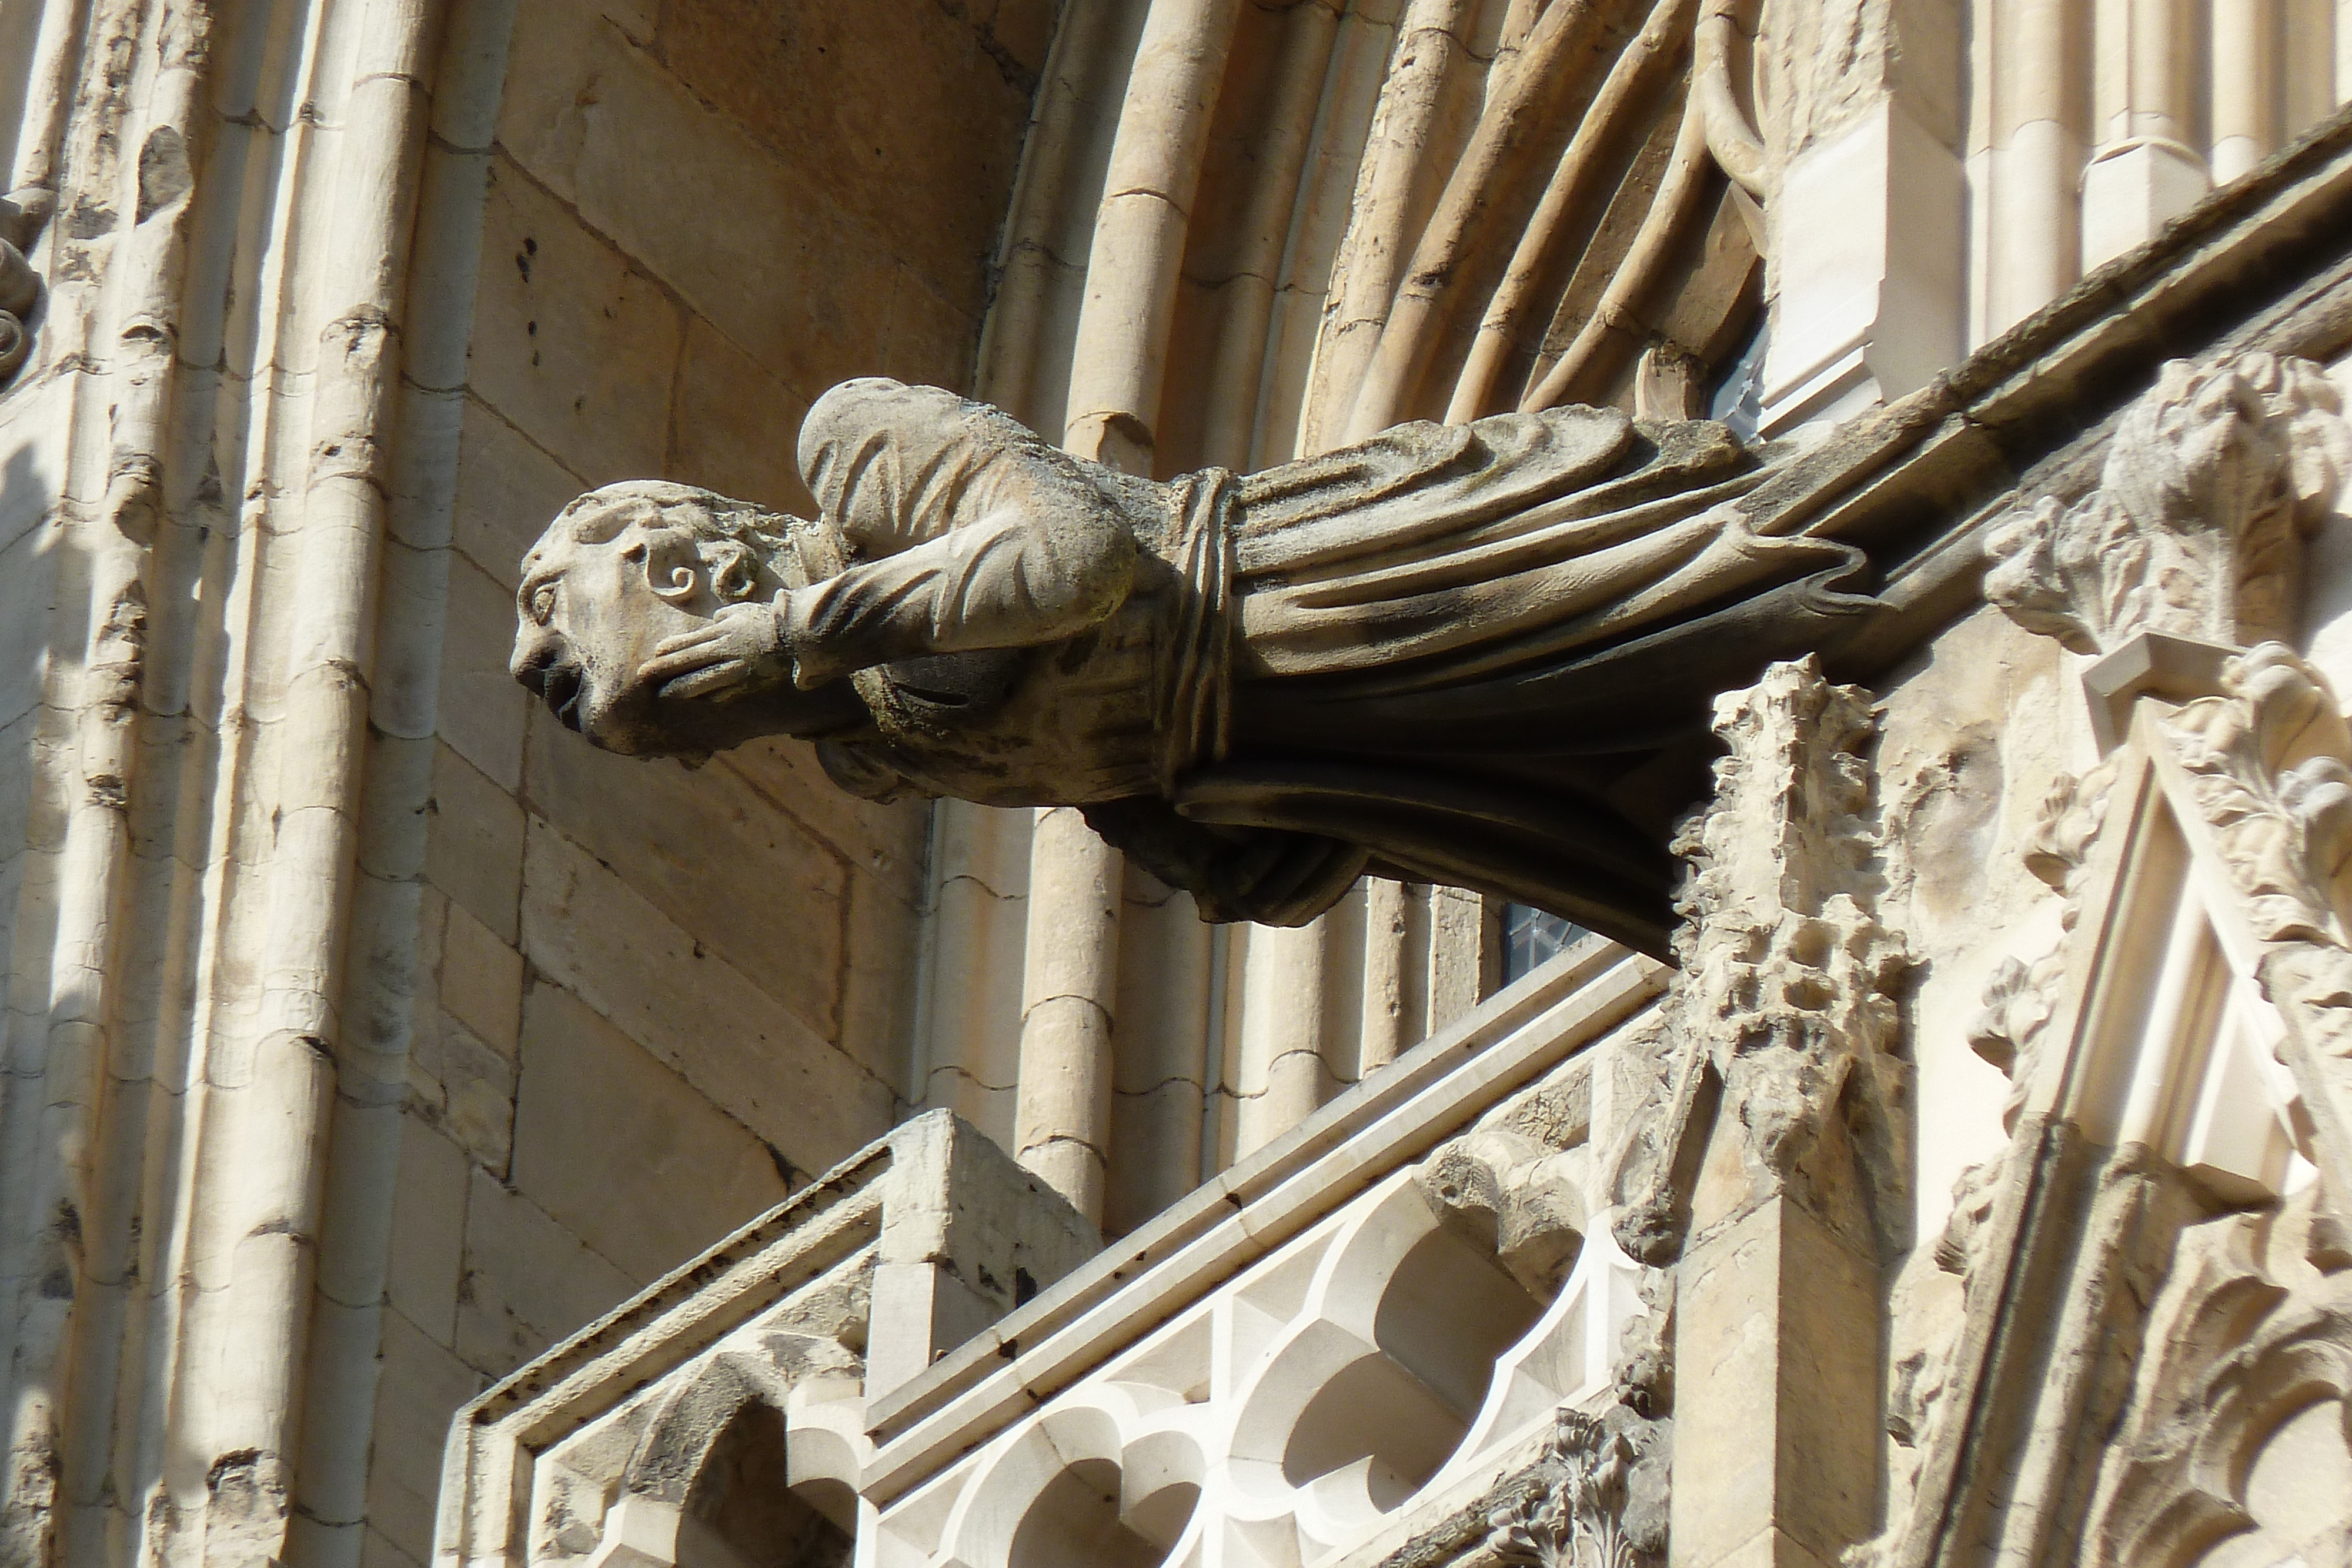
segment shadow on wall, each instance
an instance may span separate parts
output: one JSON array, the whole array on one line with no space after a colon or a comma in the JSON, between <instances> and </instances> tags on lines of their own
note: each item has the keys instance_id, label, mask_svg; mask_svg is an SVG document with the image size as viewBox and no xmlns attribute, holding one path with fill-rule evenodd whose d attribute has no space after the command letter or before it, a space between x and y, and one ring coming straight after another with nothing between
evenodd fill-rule
<instances>
[{"instance_id":1,"label":"shadow on wall","mask_svg":"<svg viewBox=\"0 0 2352 1568\"><path fill-rule=\"evenodd\" d=\"M810 1482L794 1489L788 1475L786 1420L782 1411L756 1400L740 1406L715 1442L688 1496L678 1542L678 1568L849 1568L854 1547L855 1499L840 1482Z\"/></svg>"}]
</instances>

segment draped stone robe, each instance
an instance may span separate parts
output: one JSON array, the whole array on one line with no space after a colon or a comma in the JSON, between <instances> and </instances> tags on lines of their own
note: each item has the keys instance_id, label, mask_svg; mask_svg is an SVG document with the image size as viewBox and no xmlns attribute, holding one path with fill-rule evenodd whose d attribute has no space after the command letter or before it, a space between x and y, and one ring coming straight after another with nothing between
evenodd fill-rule
<instances>
[{"instance_id":1,"label":"draped stone robe","mask_svg":"<svg viewBox=\"0 0 2352 1568\"><path fill-rule=\"evenodd\" d=\"M1851 545L1753 534L1731 503L1762 476L1753 458L1719 424L1639 424L1616 411L1576 407L1391 430L1367 444L1240 477L1215 468L1161 484L1076 460L994 409L933 389L865 379L832 390L803 423L799 457L823 517L801 535L801 586L785 595L785 638L804 686L847 674L874 716L873 730L820 744L835 780L869 796L912 789L999 805L1074 804L1152 868L1181 883L1183 834L1270 830L1319 834L1370 848L1378 872L1488 890L1655 949L1667 928L1670 867L1645 760L1705 727L1711 698L1769 661L1817 647L1872 599L1846 591L1864 563Z\"/></svg>"}]
</instances>

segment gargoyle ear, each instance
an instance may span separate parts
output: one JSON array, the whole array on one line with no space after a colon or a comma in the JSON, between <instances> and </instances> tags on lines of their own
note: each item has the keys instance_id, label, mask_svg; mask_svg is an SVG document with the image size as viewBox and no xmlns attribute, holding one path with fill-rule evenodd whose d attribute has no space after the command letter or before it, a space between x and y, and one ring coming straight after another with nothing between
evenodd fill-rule
<instances>
[{"instance_id":1,"label":"gargoyle ear","mask_svg":"<svg viewBox=\"0 0 2352 1568\"><path fill-rule=\"evenodd\" d=\"M701 560L709 574L711 593L723 603L732 603L751 597L756 590L759 563L753 552L737 539L721 539L703 541L699 547Z\"/></svg>"},{"instance_id":2,"label":"gargoyle ear","mask_svg":"<svg viewBox=\"0 0 2352 1568\"><path fill-rule=\"evenodd\" d=\"M702 559L690 535L677 528L646 528L625 549L625 558L643 561L652 592L672 603L691 598L696 593Z\"/></svg>"}]
</instances>

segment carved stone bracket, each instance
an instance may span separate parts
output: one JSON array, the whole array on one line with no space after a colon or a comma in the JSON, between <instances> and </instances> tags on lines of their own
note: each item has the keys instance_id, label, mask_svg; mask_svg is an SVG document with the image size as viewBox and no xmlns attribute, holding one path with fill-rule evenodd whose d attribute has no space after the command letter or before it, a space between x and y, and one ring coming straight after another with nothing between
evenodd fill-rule
<instances>
[{"instance_id":1,"label":"carved stone bracket","mask_svg":"<svg viewBox=\"0 0 2352 1568\"><path fill-rule=\"evenodd\" d=\"M2323 517L2352 464L2352 430L2342 418L2340 398L2320 367L2306 360L2247 351L2206 365L2173 361L2117 423L2097 490L2069 505L2048 497L2009 514L1989 538L1985 595L2021 624L2084 654L2107 654L2144 632L2221 644L2247 644L2292 632L2304 537Z\"/></svg>"}]
</instances>

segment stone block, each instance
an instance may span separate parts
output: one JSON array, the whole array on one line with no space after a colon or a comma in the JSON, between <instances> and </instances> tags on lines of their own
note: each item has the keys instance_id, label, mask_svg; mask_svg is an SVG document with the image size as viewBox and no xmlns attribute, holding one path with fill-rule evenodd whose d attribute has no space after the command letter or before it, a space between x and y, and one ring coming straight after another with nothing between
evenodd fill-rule
<instances>
[{"instance_id":1,"label":"stone block","mask_svg":"<svg viewBox=\"0 0 2352 1568\"><path fill-rule=\"evenodd\" d=\"M468 1162L458 1145L413 1113L403 1114L387 1265L387 1297L394 1312L420 1327L433 1341L445 1345L454 1343L457 1296L463 1254Z\"/></svg>"},{"instance_id":2,"label":"stone block","mask_svg":"<svg viewBox=\"0 0 2352 1568\"><path fill-rule=\"evenodd\" d=\"M72 377L67 377L40 391L19 386L0 413L0 553L10 549L42 523L58 498L71 448Z\"/></svg>"},{"instance_id":3,"label":"stone block","mask_svg":"<svg viewBox=\"0 0 2352 1568\"><path fill-rule=\"evenodd\" d=\"M484 1386L481 1375L395 1312L384 1313L366 1503L369 1524L398 1552L416 1562L430 1562L443 1448L450 1421L457 1408Z\"/></svg>"},{"instance_id":4,"label":"stone block","mask_svg":"<svg viewBox=\"0 0 2352 1568\"><path fill-rule=\"evenodd\" d=\"M517 1188L592 1247L642 1282L653 1280L787 1197L785 1182L766 1145L682 1078L560 987L535 987L526 1014L523 1068L517 1113L513 1182Z\"/></svg>"},{"instance_id":5,"label":"stone block","mask_svg":"<svg viewBox=\"0 0 2352 1568\"><path fill-rule=\"evenodd\" d=\"M882 1228L873 1287L866 1386L869 1399L898 1386L1081 1265L1101 1249L1097 1230L1034 1173L1023 1168L997 1144L944 1115L932 1113L907 1124L893 1137L899 1181Z\"/></svg>"},{"instance_id":6,"label":"stone block","mask_svg":"<svg viewBox=\"0 0 2352 1568\"><path fill-rule=\"evenodd\" d=\"M441 737L500 789L511 794L520 786L524 720L530 695L507 672L514 636L515 612L513 594L462 556L452 554L447 560L447 592L435 728Z\"/></svg>"},{"instance_id":7,"label":"stone block","mask_svg":"<svg viewBox=\"0 0 2352 1568\"><path fill-rule=\"evenodd\" d=\"M1192 1190L1200 1176L1205 1100L1199 1082L1178 1078L1139 1092L1114 1093L1109 1124L1110 1145L1119 1155L1108 1172L1104 1219L1105 1234L1123 1235Z\"/></svg>"},{"instance_id":8,"label":"stone block","mask_svg":"<svg viewBox=\"0 0 2352 1568\"><path fill-rule=\"evenodd\" d=\"M1024 69L1032 73L1042 73L1049 51L1057 11L1057 0L999 0L985 23L990 36Z\"/></svg>"},{"instance_id":9,"label":"stone block","mask_svg":"<svg viewBox=\"0 0 2352 1568\"><path fill-rule=\"evenodd\" d=\"M982 1082L967 1071L948 1065L932 1069L926 1077L919 1103L926 1109L946 1109L975 1126L999 1145L1009 1148L1013 1142L1017 1093L1013 1085L992 1086Z\"/></svg>"},{"instance_id":10,"label":"stone block","mask_svg":"<svg viewBox=\"0 0 2352 1568\"><path fill-rule=\"evenodd\" d=\"M519 563L548 523L576 495L591 486L488 406L468 396L461 418L452 539L459 552L510 595L519 584ZM509 601L506 632L511 638L513 605Z\"/></svg>"},{"instance_id":11,"label":"stone block","mask_svg":"<svg viewBox=\"0 0 2352 1568\"><path fill-rule=\"evenodd\" d=\"M2196 204L2211 187L2211 175L2193 151L2158 138L2138 138L2093 158L2082 177L2083 269L2087 272L2150 239L2171 219Z\"/></svg>"},{"instance_id":12,"label":"stone block","mask_svg":"<svg viewBox=\"0 0 2352 1568\"><path fill-rule=\"evenodd\" d=\"M482 253L469 365L471 386L485 402L591 485L660 474L667 444L669 399L683 337L683 313L667 291L509 161L492 166L483 219Z\"/></svg>"},{"instance_id":13,"label":"stone block","mask_svg":"<svg viewBox=\"0 0 2352 1568\"><path fill-rule=\"evenodd\" d=\"M779 1006L772 995L688 934L590 854L551 827L534 821L530 840L523 942L525 957L731 1113L804 1174L822 1171L888 1127L896 1107L890 1089Z\"/></svg>"},{"instance_id":14,"label":"stone block","mask_svg":"<svg viewBox=\"0 0 2352 1568\"><path fill-rule=\"evenodd\" d=\"M431 809L434 821L426 849L426 880L471 914L503 941L515 941L522 864L524 813L517 802L446 744L436 747Z\"/></svg>"},{"instance_id":15,"label":"stone block","mask_svg":"<svg viewBox=\"0 0 2352 1568\"><path fill-rule=\"evenodd\" d=\"M468 1366L498 1377L617 1304L635 1288L629 1276L525 1198L478 1168L471 1174L467 1205L465 1269L460 1289L456 1350Z\"/></svg>"},{"instance_id":16,"label":"stone block","mask_svg":"<svg viewBox=\"0 0 2352 1568\"><path fill-rule=\"evenodd\" d=\"M1874 1264L1857 1256L1802 1207L1783 1197L1769 1200L1694 1244L1683 1256L1676 1295L1675 1469L1679 1476L1705 1476L1706 1485L1674 1489L1671 1534L1676 1561L1702 1568L1723 1564L1790 1561L1775 1549L1753 1557L1755 1541L1774 1531L1826 1563L1867 1535L1876 1521L1880 1299Z\"/></svg>"},{"instance_id":17,"label":"stone block","mask_svg":"<svg viewBox=\"0 0 2352 1568\"><path fill-rule=\"evenodd\" d=\"M728 752L711 765L740 775L778 810L789 815L860 869L881 877L899 898L919 903L926 892L925 870L930 811L926 803L910 801L884 805L850 795L826 778L810 746L799 741L770 737ZM1025 886L1025 837L1014 861ZM948 803L967 813L988 810Z\"/></svg>"},{"instance_id":18,"label":"stone block","mask_svg":"<svg viewBox=\"0 0 2352 1568\"><path fill-rule=\"evenodd\" d=\"M359 1568L423 1568L423 1560L409 1555L373 1525L362 1526Z\"/></svg>"},{"instance_id":19,"label":"stone block","mask_svg":"<svg viewBox=\"0 0 2352 1568\"><path fill-rule=\"evenodd\" d=\"M679 480L803 517L814 517L815 505L798 472L795 451L798 427L807 410L809 398L783 385L699 316L688 318L674 412L669 473Z\"/></svg>"},{"instance_id":20,"label":"stone block","mask_svg":"<svg viewBox=\"0 0 2352 1568\"><path fill-rule=\"evenodd\" d=\"M1717 1568L1832 1568L1840 1561L1834 1557L1825 1561L1777 1529L1766 1528L1717 1561Z\"/></svg>"},{"instance_id":21,"label":"stone block","mask_svg":"<svg viewBox=\"0 0 2352 1568\"><path fill-rule=\"evenodd\" d=\"M0 954L13 954L19 900L27 862L34 858L31 852L19 850L0 861ZM4 1025L12 974L10 969L0 967L0 1025Z\"/></svg>"},{"instance_id":22,"label":"stone block","mask_svg":"<svg viewBox=\"0 0 2352 1568\"><path fill-rule=\"evenodd\" d=\"M900 899L880 878L852 872L848 890L848 920L842 986L840 1042L848 1055L902 1096L911 1098L909 1048L914 1028L915 981L920 918L914 905Z\"/></svg>"},{"instance_id":23,"label":"stone block","mask_svg":"<svg viewBox=\"0 0 2352 1568\"><path fill-rule=\"evenodd\" d=\"M37 716L27 714L0 726L0 858L12 857L25 847L32 811L32 791L34 779L33 746Z\"/></svg>"},{"instance_id":24,"label":"stone block","mask_svg":"<svg viewBox=\"0 0 2352 1568\"><path fill-rule=\"evenodd\" d=\"M518 1043L524 970L520 955L462 908L453 907L448 913L441 951L438 993L441 1007L491 1048L510 1058Z\"/></svg>"},{"instance_id":25,"label":"stone block","mask_svg":"<svg viewBox=\"0 0 2352 1568\"><path fill-rule=\"evenodd\" d=\"M688 769L672 761L649 762L598 751L535 706L530 715L526 759L528 798L534 811L595 857L707 951L751 978L818 1037L838 1038L847 872L839 857L728 768ZM899 954L911 956L911 937Z\"/></svg>"},{"instance_id":26,"label":"stone block","mask_svg":"<svg viewBox=\"0 0 2352 1568\"><path fill-rule=\"evenodd\" d=\"M49 607L55 581L54 552L43 550L44 534L34 530L0 550L0 724L10 724L26 715L38 701L48 664L51 621Z\"/></svg>"},{"instance_id":27,"label":"stone block","mask_svg":"<svg viewBox=\"0 0 2352 1568\"><path fill-rule=\"evenodd\" d=\"M2082 672L2094 737L2104 754L2124 742L2138 700L2143 695L2175 704L2224 693L2223 667L2240 650L2210 643L2154 632L2140 632L2087 666Z\"/></svg>"},{"instance_id":28,"label":"stone block","mask_svg":"<svg viewBox=\"0 0 2352 1568\"><path fill-rule=\"evenodd\" d=\"M789 168L609 26L583 26L579 9L557 0L523 0L517 16L499 140L524 169L743 350L770 374L805 396L878 365L887 334L888 295L871 287L873 272L892 257L874 231L846 215L798 162ZM709 222L713 211L727 212L728 223ZM903 187L891 200L908 211Z\"/></svg>"},{"instance_id":29,"label":"stone block","mask_svg":"<svg viewBox=\"0 0 2352 1568\"><path fill-rule=\"evenodd\" d=\"M495 1051L445 1012L438 1020L437 1102L428 1102L428 1113L477 1163L501 1175L507 1170L511 1150L517 1065L512 1055Z\"/></svg>"},{"instance_id":30,"label":"stone block","mask_svg":"<svg viewBox=\"0 0 2352 1568\"><path fill-rule=\"evenodd\" d=\"M719 109L856 222L880 236L966 310L976 313L983 302L982 272L1006 207L1035 74L997 58L962 6L843 4L799 5L780 16L762 0L671 0L663 12L662 57L690 89ZM919 193L919 221L909 222L909 195Z\"/></svg>"},{"instance_id":31,"label":"stone block","mask_svg":"<svg viewBox=\"0 0 2352 1568\"><path fill-rule=\"evenodd\" d=\"M977 354L981 325L978 312L941 293L938 287L911 266L898 267L882 368L885 374L910 383L938 385L959 389L970 386Z\"/></svg>"}]
</instances>

